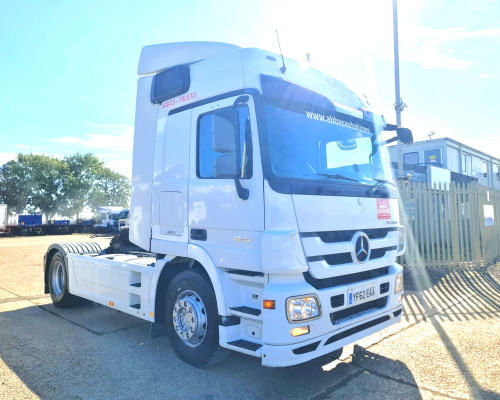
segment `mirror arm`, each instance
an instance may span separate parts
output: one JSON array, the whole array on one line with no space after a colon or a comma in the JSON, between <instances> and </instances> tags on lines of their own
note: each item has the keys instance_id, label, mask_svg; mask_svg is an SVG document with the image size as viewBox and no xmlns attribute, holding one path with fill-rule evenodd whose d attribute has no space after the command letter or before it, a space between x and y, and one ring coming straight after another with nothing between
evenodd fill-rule
<instances>
[{"instance_id":1,"label":"mirror arm","mask_svg":"<svg viewBox=\"0 0 500 400\"><path fill-rule=\"evenodd\" d=\"M396 137L394 137L385 141L379 142L378 145L379 147L384 146L390 143L397 141L399 139ZM373 152L372 154L374 154Z\"/></svg>"},{"instance_id":2,"label":"mirror arm","mask_svg":"<svg viewBox=\"0 0 500 400\"><path fill-rule=\"evenodd\" d=\"M238 105L246 103L249 101L249 96L247 95L242 95L235 99L235 100L232 107L233 107L234 110Z\"/></svg>"},{"instance_id":3,"label":"mirror arm","mask_svg":"<svg viewBox=\"0 0 500 400\"><path fill-rule=\"evenodd\" d=\"M398 126L393 124L389 124L387 123L384 128L383 130L386 131L396 131L398 127Z\"/></svg>"},{"instance_id":4,"label":"mirror arm","mask_svg":"<svg viewBox=\"0 0 500 400\"><path fill-rule=\"evenodd\" d=\"M235 180L235 184L238 196L243 200L247 200L249 197L249 190L248 188L244 188L241 184L239 177L235 177L234 180Z\"/></svg>"}]
</instances>

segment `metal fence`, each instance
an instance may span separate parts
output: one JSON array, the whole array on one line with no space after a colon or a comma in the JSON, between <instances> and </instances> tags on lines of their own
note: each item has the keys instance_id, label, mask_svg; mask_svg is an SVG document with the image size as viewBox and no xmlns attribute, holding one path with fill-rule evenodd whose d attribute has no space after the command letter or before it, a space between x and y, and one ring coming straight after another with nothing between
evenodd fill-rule
<instances>
[{"instance_id":1,"label":"metal fence","mask_svg":"<svg viewBox=\"0 0 500 400\"><path fill-rule=\"evenodd\" d=\"M407 246L405 255L398 259L401 264L408 267L481 267L492 263L500 259L500 192L472 183L461 185L454 183L447 185L435 185L431 188L425 183L408 181L399 183L400 208L401 220L407 231Z\"/></svg>"}]
</instances>

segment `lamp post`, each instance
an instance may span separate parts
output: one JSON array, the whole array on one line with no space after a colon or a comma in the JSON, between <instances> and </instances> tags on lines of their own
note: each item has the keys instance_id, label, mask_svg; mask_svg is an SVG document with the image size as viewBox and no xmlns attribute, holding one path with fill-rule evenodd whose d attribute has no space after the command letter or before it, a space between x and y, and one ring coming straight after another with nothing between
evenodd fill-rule
<instances>
[{"instance_id":1,"label":"lamp post","mask_svg":"<svg viewBox=\"0 0 500 400\"><path fill-rule=\"evenodd\" d=\"M397 126L401 126L401 113L407 105L402 101L400 94L399 64L398 32L397 0L393 0L393 17L394 39L394 61L395 83L395 97L396 101L394 105L396 113L396 120ZM403 178L403 157L402 144L400 140L398 140L397 148L398 158L398 178Z\"/></svg>"}]
</instances>

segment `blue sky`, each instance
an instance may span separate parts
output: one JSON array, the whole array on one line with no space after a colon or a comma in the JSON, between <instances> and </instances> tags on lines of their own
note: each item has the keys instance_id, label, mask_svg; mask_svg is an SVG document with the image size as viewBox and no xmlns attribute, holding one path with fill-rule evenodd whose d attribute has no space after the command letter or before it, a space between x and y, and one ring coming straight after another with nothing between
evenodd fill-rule
<instances>
[{"instance_id":1,"label":"blue sky","mask_svg":"<svg viewBox=\"0 0 500 400\"><path fill-rule=\"evenodd\" d=\"M278 52L275 30L279 30L283 53L289 57L305 61L305 53L311 53L311 65L346 82L367 95L389 122L395 122L394 105L392 0L264 1L205 1L187 0L142 1L4 0L0 5L0 165L21 152L53 155L60 157L78 152L94 152L112 168L130 176L138 58L142 47L147 44L199 40L229 42L245 47L258 47ZM500 158L500 133L497 125L500 85L500 2L496 0L399 0L401 96L408 107L402 114L403 125L413 129L415 140L425 140L430 131L435 131L435 138L448 136Z\"/></svg>"}]
</instances>

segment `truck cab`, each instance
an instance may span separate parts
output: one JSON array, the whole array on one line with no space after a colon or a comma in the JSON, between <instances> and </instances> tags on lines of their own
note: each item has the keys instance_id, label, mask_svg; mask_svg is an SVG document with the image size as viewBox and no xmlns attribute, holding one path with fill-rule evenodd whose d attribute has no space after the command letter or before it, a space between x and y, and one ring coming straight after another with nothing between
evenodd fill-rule
<instances>
[{"instance_id":1,"label":"truck cab","mask_svg":"<svg viewBox=\"0 0 500 400\"><path fill-rule=\"evenodd\" d=\"M178 357L191 364L204 367L217 360L224 348L259 357L265 366L289 366L341 350L343 346L397 322L401 319L403 286L402 268L395 259L405 251L404 228L400 223L396 188L392 180L388 156L381 133L388 127L383 117L374 113L365 98L356 94L341 82L321 72L263 50L218 43L192 42L145 46L140 57L134 144L129 239L138 249L133 260L115 253L111 259L107 250L63 254L61 274L68 273L68 293L112 306L154 323L152 332L166 332ZM46 256L47 291L52 281L50 255L62 250L54 248ZM124 285L131 296L122 295Z\"/></svg>"}]
</instances>

